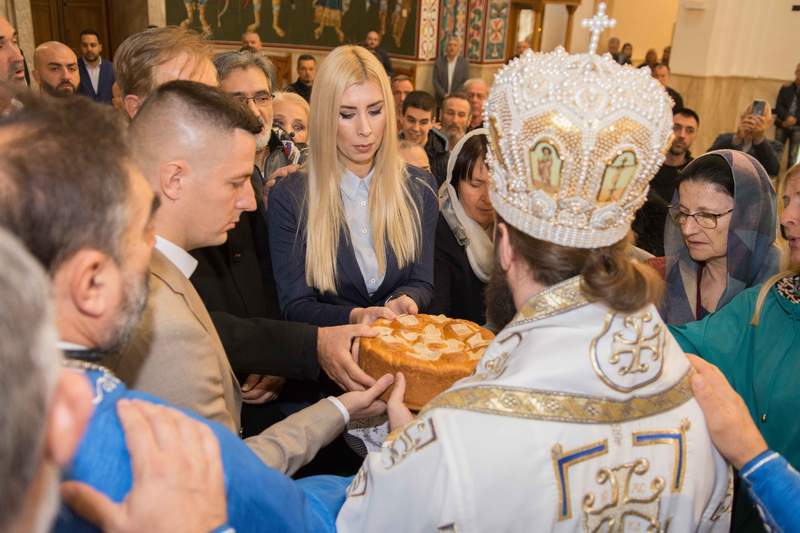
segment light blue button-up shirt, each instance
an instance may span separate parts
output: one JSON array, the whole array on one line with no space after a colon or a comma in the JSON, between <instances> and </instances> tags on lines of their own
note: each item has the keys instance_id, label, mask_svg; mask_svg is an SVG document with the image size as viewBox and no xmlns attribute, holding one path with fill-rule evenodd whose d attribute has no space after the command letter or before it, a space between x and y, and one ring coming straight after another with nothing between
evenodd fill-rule
<instances>
[{"instance_id":1,"label":"light blue button-up shirt","mask_svg":"<svg viewBox=\"0 0 800 533\"><path fill-rule=\"evenodd\" d=\"M369 190L374 170L369 173L365 178L360 178L350 171L346 170L341 180L340 187L345 219L347 223L354 252L368 292L371 297L377 290L383 281L385 273L379 270L374 244L369 214Z\"/></svg>"}]
</instances>

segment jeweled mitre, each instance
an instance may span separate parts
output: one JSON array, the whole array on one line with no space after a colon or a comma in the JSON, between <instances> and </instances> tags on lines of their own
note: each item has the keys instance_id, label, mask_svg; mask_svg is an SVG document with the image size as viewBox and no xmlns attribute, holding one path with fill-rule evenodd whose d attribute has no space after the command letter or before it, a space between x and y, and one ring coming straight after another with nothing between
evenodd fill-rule
<instances>
[{"instance_id":1,"label":"jeweled mitre","mask_svg":"<svg viewBox=\"0 0 800 533\"><path fill-rule=\"evenodd\" d=\"M491 199L498 214L506 221L530 236L568 247L591 248L607 246L619 241L627 234L636 211L645 201L649 183L663 161L672 130L672 102L659 82L651 77L649 69L636 69L618 64L608 55L568 54L561 47L550 53L527 52L498 72L483 114L490 133L489 165L491 177Z\"/></svg>"}]
</instances>

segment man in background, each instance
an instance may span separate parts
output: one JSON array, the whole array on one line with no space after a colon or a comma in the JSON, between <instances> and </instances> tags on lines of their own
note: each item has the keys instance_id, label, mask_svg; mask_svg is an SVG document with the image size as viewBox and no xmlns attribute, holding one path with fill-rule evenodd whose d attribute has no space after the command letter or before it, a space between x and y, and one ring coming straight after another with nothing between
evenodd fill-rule
<instances>
[{"instance_id":1,"label":"man in background","mask_svg":"<svg viewBox=\"0 0 800 533\"><path fill-rule=\"evenodd\" d=\"M316 71L316 61L315 57L309 54L301 54L297 60L297 67L298 77L296 81L285 88L286 91L295 93L303 97L306 101L310 103L311 94Z\"/></svg>"},{"instance_id":2,"label":"man in background","mask_svg":"<svg viewBox=\"0 0 800 533\"><path fill-rule=\"evenodd\" d=\"M465 57L460 54L461 46L461 41L458 36L452 35L447 40L445 51L444 55L436 59L434 67L433 81L437 106L441 105L442 101L446 95L459 89L469 77L469 67L468 62Z\"/></svg>"},{"instance_id":3,"label":"man in background","mask_svg":"<svg viewBox=\"0 0 800 533\"><path fill-rule=\"evenodd\" d=\"M479 78L473 78L466 81L463 86L463 91L469 99L471 107L471 116L468 131L482 126L484 105L488 98L489 88L485 81Z\"/></svg>"},{"instance_id":4,"label":"man in background","mask_svg":"<svg viewBox=\"0 0 800 533\"><path fill-rule=\"evenodd\" d=\"M673 111L684 107L683 97L673 88L669 87L670 69L668 65L664 64L657 64L652 70L652 76L660 82L674 102L673 107Z\"/></svg>"},{"instance_id":5,"label":"man in background","mask_svg":"<svg viewBox=\"0 0 800 533\"><path fill-rule=\"evenodd\" d=\"M463 93L458 92L447 95L442 102L441 113L441 131L447 139L447 143L448 149L452 149L459 140L465 135L471 119L471 105L467 96Z\"/></svg>"},{"instance_id":6,"label":"man in background","mask_svg":"<svg viewBox=\"0 0 800 533\"><path fill-rule=\"evenodd\" d=\"M400 139L413 142L424 148L430 163L431 172L440 186L446 178L448 154L446 140L441 133L433 129L433 114L435 110L435 100L429 93L422 91L413 91L406 98L403 104L403 128L399 135Z\"/></svg>"},{"instance_id":7,"label":"man in background","mask_svg":"<svg viewBox=\"0 0 800 533\"><path fill-rule=\"evenodd\" d=\"M402 132L403 124L402 118L403 114L403 103L408 94L415 90L412 80L406 75L401 74L393 77L391 81L391 86L395 107L397 122L397 130Z\"/></svg>"},{"instance_id":8,"label":"man in background","mask_svg":"<svg viewBox=\"0 0 800 533\"><path fill-rule=\"evenodd\" d=\"M5 17L0 16L0 81L22 86L26 85L25 70L25 62L20 50L18 43L18 36L16 31Z\"/></svg>"},{"instance_id":9,"label":"man in background","mask_svg":"<svg viewBox=\"0 0 800 533\"><path fill-rule=\"evenodd\" d=\"M371 30L366 35L364 46L377 57L384 67L389 78L390 78L394 75L394 71L388 53L380 46L381 42L381 36L376 30Z\"/></svg>"},{"instance_id":10,"label":"man in background","mask_svg":"<svg viewBox=\"0 0 800 533\"><path fill-rule=\"evenodd\" d=\"M79 93L91 98L98 103L112 104L113 94L112 86L116 82L112 63L102 58L101 55L103 48L99 40L99 33L91 29L85 29L80 34L80 44L82 56L78 61L78 66L80 77Z\"/></svg>"},{"instance_id":11,"label":"man in background","mask_svg":"<svg viewBox=\"0 0 800 533\"><path fill-rule=\"evenodd\" d=\"M775 138L783 147L788 141L788 161L787 166L791 166L797 162L798 150L800 144L800 62L795 68L795 80L783 86L779 91L775 107Z\"/></svg>"},{"instance_id":12,"label":"man in background","mask_svg":"<svg viewBox=\"0 0 800 533\"><path fill-rule=\"evenodd\" d=\"M40 87L40 91L57 97L72 96L78 92L80 77L78 70L78 59L74 52L65 44L55 41L48 41L36 48L34 55L34 66L33 77Z\"/></svg>"}]
</instances>

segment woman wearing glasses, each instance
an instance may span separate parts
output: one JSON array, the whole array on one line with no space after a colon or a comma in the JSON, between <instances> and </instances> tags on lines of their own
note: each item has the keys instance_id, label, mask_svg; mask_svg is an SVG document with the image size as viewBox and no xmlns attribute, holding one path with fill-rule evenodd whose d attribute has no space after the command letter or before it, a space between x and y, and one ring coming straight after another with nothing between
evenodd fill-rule
<instances>
[{"instance_id":1,"label":"woman wearing glasses","mask_svg":"<svg viewBox=\"0 0 800 533\"><path fill-rule=\"evenodd\" d=\"M665 274L667 289L661 310L665 323L680 324L700 319L724 306L741 291L763 282L779 270L780 251L774 245L776 229L776 211L775 192L763 167L752 157L739 151L720 150L698 157L680 173L670 212L670 220L665 231Z\"/></svg>"}]
</instances>

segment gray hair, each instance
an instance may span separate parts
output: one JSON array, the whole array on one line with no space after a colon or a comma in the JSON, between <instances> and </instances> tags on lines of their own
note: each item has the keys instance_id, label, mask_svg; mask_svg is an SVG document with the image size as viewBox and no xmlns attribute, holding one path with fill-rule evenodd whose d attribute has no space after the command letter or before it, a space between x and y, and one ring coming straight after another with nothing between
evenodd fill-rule
<instances>
[{"instance_id":1,"label":"gray hair","mask_svg":"<svg viewBox=\"0 0 800 533\"><path fill-rule=\"evenodd\" d=\"M53 391L60 367L60 357L56 345L56 336L49 299L49 287L47 278L41 267L19 242L4 229L0 229L0 296L0 337L0 366L3 370L0 376L0 432L0 530L9 530L24 507L24 500L41 464L47 424L47 407Z\"/></svg>"},{"instance_id":2,"label":"gray hair","mask_svg":"<svg viewBox=\"0 0 800 533\"><path fill-rule=\"evenodd\" d=\"M271 62L259 54L247 51L233 51L223 53L214 58L214 65L217 71L220 82L226 79L233 71L238 69L257 68L263 72L272 90L271 83Z\"/></svg>"}]
</instances>

